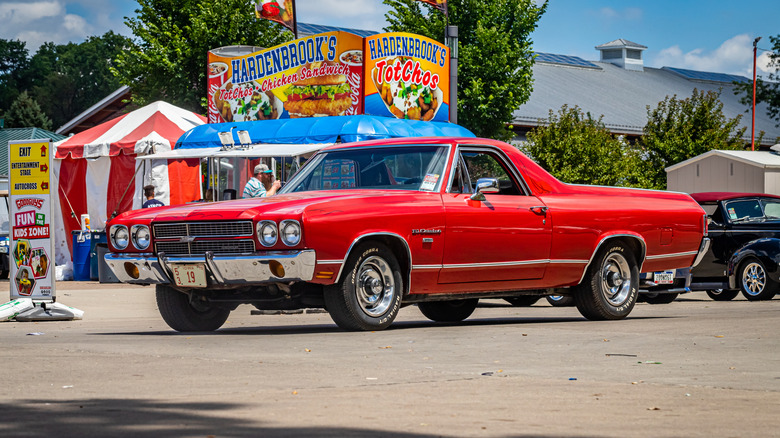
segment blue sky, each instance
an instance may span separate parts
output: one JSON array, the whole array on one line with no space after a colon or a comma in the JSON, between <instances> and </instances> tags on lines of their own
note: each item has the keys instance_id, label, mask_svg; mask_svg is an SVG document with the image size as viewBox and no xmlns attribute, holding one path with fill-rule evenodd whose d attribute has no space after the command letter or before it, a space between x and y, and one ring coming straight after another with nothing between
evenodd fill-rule
<instances>
[{"instance_id":1,"label":"blue sky","mask_svg":"<svg viewBox=\"0 0 780 438\"><path fill-rule=\"evenodd\" d=\"M780 35L780 0L743 0L739 2L718 0L550 0L547 13L543 16L533 37L535 51L579 56L591 60L598 60L598 53L593 47L616 39L622 38L647 46L644 56L646 65L654 67L668 66L752 76L752 42L755 37L762 36L758 49L770 49L769 35ZM91 35L101 35L109 30L128 35L129 31L123 23L125 16L133 16L137 5L136 0L0 0L0 38L24 40L32 53L46 40L58 43L79 42ZM355 28L379 30L385 25L384 16L388 9L380 0L297 0L299 21ZM759 50L759 75L766 70L767 58L765 50Z\"/></svg>"}]
</instances>

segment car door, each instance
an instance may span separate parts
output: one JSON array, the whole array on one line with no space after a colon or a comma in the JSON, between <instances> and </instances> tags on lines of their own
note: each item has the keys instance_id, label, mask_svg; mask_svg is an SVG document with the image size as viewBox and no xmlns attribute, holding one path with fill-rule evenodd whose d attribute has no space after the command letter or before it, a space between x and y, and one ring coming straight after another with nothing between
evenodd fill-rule
<instances>
[{"instance_id":1,"label":"car door","mask_svg":"<svg viewBox=\"0 0 780 438\"><path fill-rule=\"evenodd\" d=\"M535 279L542 278L549 261L552 221L545 205L527 189L520 175L499 149L484 146L460 146L456 152L447 191L443 196L445 215L445 244L442 269L439 275L439 283L481 282ZM499 183L499 193L487 193L484 201L470 200L479 178L496 178Z\"/></svg>"}]
</instances>

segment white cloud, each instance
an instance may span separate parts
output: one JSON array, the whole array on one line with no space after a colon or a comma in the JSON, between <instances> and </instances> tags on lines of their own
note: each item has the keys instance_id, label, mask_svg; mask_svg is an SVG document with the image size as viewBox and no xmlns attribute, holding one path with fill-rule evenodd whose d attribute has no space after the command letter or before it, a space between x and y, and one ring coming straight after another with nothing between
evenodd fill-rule
<instances>
[{"instance_id":1,"label":"white cloud","mask_svg":"<svg viewBox=\"0 0 780 438\"><path fill-rule=\"evenodd\" d=\"M652 61L651 65L657 67L665 66L712 72L736 74L748 77L752 77L753 50L752 45L753 39L747 34L739 34L725 41L715 50L709 51L702 48L698 48L685 52L677 45L661 50ZM757 69L759 73L768 71L768 55L762 54L757 61Z\"/></svg>"},{"instance_id":2,"label":"white cloud","mask_svg":"<svg viewBox=\"0 0 780 438\"><path fill-rule=\"evenodd\" d=\"M45 18L55 17L64 13L64 6L61 2L55 1L40 1L38 2L18 2L0 3L0 19L4 24L4 26L14 26L25 25L40 19Z\"/></svg>"}]
</instances>

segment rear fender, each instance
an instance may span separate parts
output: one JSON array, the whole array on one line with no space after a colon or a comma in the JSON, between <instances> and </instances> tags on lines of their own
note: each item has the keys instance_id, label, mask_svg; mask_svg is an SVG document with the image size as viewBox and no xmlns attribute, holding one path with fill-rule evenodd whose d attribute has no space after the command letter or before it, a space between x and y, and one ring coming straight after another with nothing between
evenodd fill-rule
<instances>
[{"instance_id":1,"label":"rear fender","mask_svg":"<svg viewBox=\"0 0 780 438\"><path fill-rule=\"evenodd\" d=\"M603 236L593 251L580 279L579 283L582 283L595 257L601 249L604 246L616 241L626 242L634 255L638 264L639 272L642 272L642 267L644 263L646 252L646 245L642 236L636 233L630 232L619 232Z\"/></svg>"}]
</instances>

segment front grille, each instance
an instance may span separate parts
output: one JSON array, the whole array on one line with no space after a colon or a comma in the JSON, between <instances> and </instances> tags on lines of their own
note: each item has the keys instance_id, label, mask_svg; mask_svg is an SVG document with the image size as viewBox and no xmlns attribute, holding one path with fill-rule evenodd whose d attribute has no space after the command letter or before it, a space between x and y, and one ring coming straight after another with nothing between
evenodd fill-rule
<instances>
[{"instance_id":1,"label":"front grille","mask_svg":"<svg viewBox=\"0 0 780 438\"><path fill-rule=\"evenodd\" d=\"M167 255L201 255L208 251L218 254L241 254L252 253L255 249L253 240L249 239L242 239L238 240L206 240L194 241L189 243L183 242L157 242L155 246L156 253L164 252Z\"/></svg>"},{"instance_id":2,"label":"front grille","mask_svg":"<svg viewBox=\"0 0 780 438\"><path fill-rule=\"evenodd\" d=\"M154 237L159 239L187 237L228 237L253 236L253 227L251 221L228 221L226 222L204 222L182 223L157 223L153 225Z\"/></svg>"}]
</instances>

